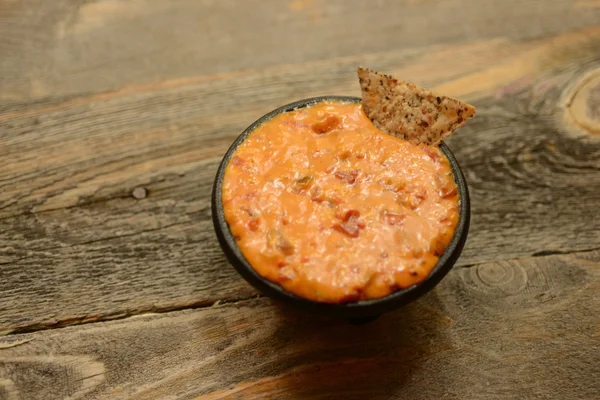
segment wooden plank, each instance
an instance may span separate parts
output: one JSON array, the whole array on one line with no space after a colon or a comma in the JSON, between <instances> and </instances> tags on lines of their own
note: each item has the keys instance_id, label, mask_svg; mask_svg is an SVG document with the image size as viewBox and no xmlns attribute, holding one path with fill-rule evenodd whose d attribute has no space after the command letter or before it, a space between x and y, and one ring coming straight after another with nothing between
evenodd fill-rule
<instances>
[{"instance_id":1,"label":"wooden plank","mask_svg":"<svg viewBox=\"0 0 600 400\"><path fill-rule=\"evenodd\" d=\"M354 399L516 399L533 398L556 399L595 399L600 394L600 322L595 315L600 303L600 251L539 257L489 263L452 271L433 292L403 309L384 315L374 322L361 326L309 316L259 299L203 309L135 317L122 320L6 337L0 341L0 399L61 399L65 397L93 399L260 399L264 398L325 399L335 398Z\"/></svg>"},{"instance_id":2,"label":"wooden plank","mask_svg":"<svg viewBox=\"0 0 600 400\"><path fill-rule=\"evenodd\" d=\"M297 63L438 44L447 44L504 37L514 40L554 35L599 24L600 8L580 1L564 0L443 0L380 0L369 2L358 0L247 0L236 2L184 0L174 1L152 0L102 0L84 1L62 0L0 0L0 86L0 100L11 101L118 89L124 85L139 84Z\"/></svg>"},{"instance_id":3,"label":"wooden plank","mask_svg":"<svg viewBox=\"0 0 600 400\"><path fill-rule=\"evenodd\" d=\"M0 106L0 265L0 294L0 331L31 330L89 320L115 318L140 312L204 306L216 301L245 298L256 294L226 263L215 240L209 216L209 196L217 164L234 137L255 118L288 101L320 94L358 94L353 68L360 62L473 101L478 108L478 118L448 140L465 171L472 191L473 216L471 233L459 266L539 253L593 249L600 243L600 220L594 217L600 197L600 141L568 118L568 103L583 78L600 65L600 28L592 28L545 39L520 42L493 40L471 44L342 59L228 76L139 86L102 94ZM146 198L135 198L132 194L137 187L146 189ZM578 99L574 104L597 105L598 98L590 95L587 103Z\"/></svg>"}]
</instances>

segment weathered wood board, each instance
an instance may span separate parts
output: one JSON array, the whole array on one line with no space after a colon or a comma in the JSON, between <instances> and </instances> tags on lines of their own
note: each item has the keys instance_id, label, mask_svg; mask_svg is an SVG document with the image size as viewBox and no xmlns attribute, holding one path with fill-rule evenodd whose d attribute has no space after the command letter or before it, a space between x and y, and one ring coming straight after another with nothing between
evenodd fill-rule
<instances>
[{"instance_id":1,"label":"weathered wood board","mask_svg":"<svg viewBox=\"0 0 600 400\"><path fill-rule=\"evenodd\" d=\"M122 0L0 0L0 400L85 398L138 399L366 398L371 399L600 399L599 253L600 241L600 3L596 0L291 0L198 1ZM321 94L360 95L354 69L361 64L474 103L479 116L447 141L465 171L471 192L473 220L469 239L456 268L435 291L413 305L361 327L306 316L274 305L246 284L225 261L211 229L209 196L218 162L236 135L261 115L287 102Z\"/></svg>"},{"instance_id":2,"label":"weathered wood board","mask_svg":"<svg viewBox=\"0 0 600 400\"><path fill-rule=\"evenodd\" d=\"M135 317L122 320L0 338L0 399L56 399L68 396L92 399L337 399L582 399L593 400L600 395L600 320L596 317L600 303L600 251L566 255L557 255L488 263L452 271L436 289L417 302L366 325L354 326L342 321L317 318L274 305L264 298L202 309Z\"/></svg>"},{"instance_id":3,"label":"weathered wood board","mask_svg":"<svg viewBox=\"0 0 600 400\"><path fill-rule=\"evenodd\" d=\"M0 112L4 156L0 160L0 288L6 299L0 307L0 330L33 329L87 319L102 319L148 311L205 305L221 299L245 298L255 294L224 261L210 223L209 197L216 168L227 147L245 126L272 108L298 98L330 93L359 93L352 66L359 61L358 57L264 72L245 73L238 77L215 78L191 84L178 84L55 100L9 105ZM541 41L509 42L504 40L408 53L393 53L372 62L376 66L472 100L478 108L478 118L447 140L468 177L473 208L472 231L459 265L532 255L538 252L584 250L600 247L600 218L592 218L600 202L600 140L571 120L567 105L583 79L600 64L600 28L569 33ZM452 70L435 62L455 53ZM137 200L131 193L140 186L147 190L147 197ZM600 103L590 94L582 102L587 108Z\"/></svg>"}]
</instances>

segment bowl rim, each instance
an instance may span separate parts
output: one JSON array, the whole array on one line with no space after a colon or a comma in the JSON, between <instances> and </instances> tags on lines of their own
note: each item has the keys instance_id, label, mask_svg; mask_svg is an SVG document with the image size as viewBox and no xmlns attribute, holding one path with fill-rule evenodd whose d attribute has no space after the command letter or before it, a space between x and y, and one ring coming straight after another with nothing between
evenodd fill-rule
<instances>
[{"instance_id":1,"label":"bowl rim","mask_svg":"<svg viewBox=\"0 0 600 400\"><path fill-rule=\"evenodd\" d=\"M314 313L343 318L367 318L398 308L412 301L433 289L450 270L458 258L466 241L470 223L470 202L467 184L459 164L446 144L441 142L439 147L448 160L459 192L459 220L451 241L426 279L410 287L398 290L384 297L340 304L319 302L302 298L287 291L277 284L268 280L257 273L243 255L232 234L224 215L222 200L223 179L226 168L238 147L260 125L268 121L277 115L327 101L351 103L359 103L361 98L349 96L321 96L296 101L280 107L266 114L247 127L232 144L221 161L216 174L211 199L211 207L213 223L219 243L228 260L242 277L258 290L270 297Z\"/></svg>"}]
</instances>

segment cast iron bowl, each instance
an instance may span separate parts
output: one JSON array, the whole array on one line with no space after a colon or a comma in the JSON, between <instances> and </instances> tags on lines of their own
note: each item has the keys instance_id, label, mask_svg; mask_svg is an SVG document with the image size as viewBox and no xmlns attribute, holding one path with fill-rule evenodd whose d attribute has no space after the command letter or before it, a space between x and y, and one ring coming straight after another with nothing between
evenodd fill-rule
<instances>
[{"instance_id":1,"label":"cast iron bowl","mask_svg":"<svg viewBox=\"0 0 600 400\"><path fill-rule=\"evenodd\" d=\"M305 299L288 292L278 285L260 276L245 259L232 234L225 218L222 202L222 189L225 170L237 148L251 133L257 127L277 115L325 101L351 102L358 103L361 99L355 97L326 96L301 100L281 107L263 116L244 130L227 151L218 169L212 192L212 216L215 230L220 244L229 262L234 266L238 273L257 289L272 298L313 313L357 321L366 321L374 318L383 313L403 306L430 291L451 269L460 255L466 240L470 221L470 206L468 188L462 172L455 158L447 146L442 142L439 147L449 161L460 196L459 211L459 221L451 242L428 277L424 281L405 289L399 290L383 298L340 304L322 303Z\"/></svg>"}]
</instances>

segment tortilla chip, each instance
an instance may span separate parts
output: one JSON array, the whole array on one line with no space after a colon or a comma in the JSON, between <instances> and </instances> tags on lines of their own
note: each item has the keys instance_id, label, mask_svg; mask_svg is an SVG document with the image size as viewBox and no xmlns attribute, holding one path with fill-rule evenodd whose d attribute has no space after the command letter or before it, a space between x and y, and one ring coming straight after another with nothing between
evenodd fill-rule
<instances>
[{"instance_id":1,"label":"tortilla chip","mask_svg":"<svg viewBox=\"0 0 600 400\"><path fill-rule=\"evenodd\" d=\"M475 108L470 105L449 97L436 94L410 83L400 81L391 76L376 72L360 66L357 71L362 92L362 102L365 113L377 128L389 134L406 140L414 144L436 145L468 120L475 116Z\"/></svg>"}]
</instances>

